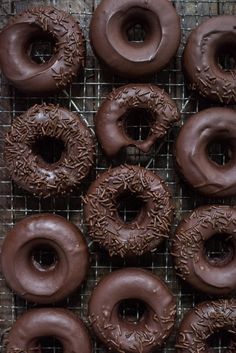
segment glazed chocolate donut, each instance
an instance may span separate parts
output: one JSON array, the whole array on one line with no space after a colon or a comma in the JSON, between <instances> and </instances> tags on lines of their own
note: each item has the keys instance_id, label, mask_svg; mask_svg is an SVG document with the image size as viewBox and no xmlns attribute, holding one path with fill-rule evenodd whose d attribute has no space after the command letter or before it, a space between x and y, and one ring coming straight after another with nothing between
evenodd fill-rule
<instances>
[{"instance_id":1,"label":"glazed chocolate donut","mask_svg":"<svg viewBox=\"0 0 236 353\"><path fill-rule=\"evenodd\" d=\"M183 67L191 88L197 91L204 97L227 104L232 103L236 103L236 82L235 78L236 74L236 68L229 70L224 70L217 61L221 53L230 54L236 62L236 21L235 16L226 15L224 16L219 16L209 19L198 26L191 34L187 42L183 57Z\"/></svg>"},{"instance_id":2,"label":"glazed chocolate donut","mask_svg":"<svg viewBox=\"0 0 236 353\"><path fill-rule=\"evenodd\" d=\"M167 0L151 0L147 1L127 0L112 1L108 0L103 0L96 9L91 20L90 31L90 39L93 50L100 60L114 72L126 77L138 77L159 71L166 66L177 51L180 41L180 19L171 3ZM128 31L137 24L141 25L144 29L145 35L143 42L134 42L128 40Z\"/></svg>"},{"instance_id":3,"label":"glazed chocolate donut","mask_svg":"<svg viewBox=\"0 0 236 353\"><path fill-rule=\"evenodd\" d=\"M179 170L189 184L199 192L205 195L215 197L222 197L236 195L236 111L224 108L211 108L200 112L188 119L181 129L177 138L175 146L176 161ZM230 148L231 155L230 161L223 165L218 164L209 158L207 149L209 145L216 141L226 141Z\"/></svg>"},{"instance_id":4,"label":"glazed chocolate donut","mask_svg":"<svg viewBox=\"0 0 236 353\"><path fill-rule=\"evenodd\" d=\"M236 317L236 300L234 299L225 300L221 299L216 301L207 301L199 304L185 315L182 321L177 335L176 352L178 353L211 352L212 350L208 343L208 339L215 333L225 330L234 336L234 340L231 341L232 349L227 350L227 352L235 352Z\"/></svg>"},{"instance_id":5,"label":"glazed chocolate donut","mask_svg":"<svg viewBox=\"0 0 236 353\"><path fill-rule=\"evenodd\" d=\"M62 308L41 308L39 309L32 309L26 312L16 320L7 337L6 353L21 352L41 352L41 348L39 345L39 339L42 337L46 337L53 336L60 342L63 348L63 353L77 353L81 352L86 353L92 353L92 346L90 337L86 328L82 321L70 311Z\"/></svg>"},{"instance_id":6,"label":"glazed chocolate donut","mask_svg":"<svg viewBox=\"0 0 236 353\"><path fill-rule=\"evenodd\" d=\"M46 7L31 8L20 14L12 18L9 23L2 31L0 35L0 66L4 74L7 78L16 88L29 94L46 94L50 92L54 92L67 86L77 74L80 69L84 66L84 42L81 30L75 19L67 13L61 10L51 7ZM44 63L38 64L30 58L30 53L32 42L38 39L42 39L42 37L50 40L51 38L55 41L54 52L50 60Z\"/></svg>"},{"instance_id":7,"label":"glazed chocolate donut","mask_svg":"<svg viewBox=\"0 0 236 353\"><path fill-rule=\"evenodd\" d=\"M130 268L125 268L111 273L102 278L94 290L91 296L88 309L89 311L89 317L92 327L99 338L108 346L109 350L113 350L120 353L124 352L131 353L135 352L146 353L150 352L158 346L162 345L164 341L169 335L174 325L176 309L175 301L172 293L160 278L148 271L142 269ZM122 318L119 314L119 305L126 299L143 301L146 309L140 319L136 322Z\"/></svg>"},{"instance_id":8,"label":"glazed chocolate donut","mask_svg":"<svg viewBox=\"0 0 236 353\"><path fill-rule=\"evenodd\" d=\"M173 238L172 250L175 260L175 268L178 275L182 278L201 291L214 295L224 295L236 291L236 236L235 232L236 218L236 208L229 206L203 206L196 209L188 216L182 220ZM207 240L218 234L222 235L222 238L230 240L231 247L225 256L210 259L207 255L204 246Z\"/></svg>"},{"instance_id":9,"label":"glazed chocolate donut","mask_svg":"<svg viewBox=\"0 0 236 353\"><path fill-rule=\"evenodd\" d=\"M181 118L177 107L174 102L165 91L153 85L138 84L134 85L130 84L129 85L123 86L110 93L102 104L95 117L95 128L98 139L106 154L110 157L115 156L123 147L134 146L142 152L148 152L157 139L163 137L171 126ZM144 109L151 115L150 128L150 132L146 140L140 141L134 140L130 137L127 134L124 127L124 122L130 112L134 114L137 109Z\"/></svg>"},{"instance_id":10,"label":"glazed chocolate donut","mask_svg":"<svg viewBox=\"0 0 236 353\"><path fill-rule=\"evenodd\" d=\"M14 181L21 187L37 196L41 196L45 197L62 194L72 191L74 187L79 185L89 172L93 163L94 153L95 153L94 140L90 131L79 116L74 114L66 109L58 106L42 104L33 106L24 114L13 121L11 128L6 137L5 150L5 160L11 176ZM37 142L44 141L47 137L63 143L63 150L58 161L50 163L45 161L41 156L42 151L38 151Z\"/></svg>"},{"instance_id":11,"label":"glazed chocolate donut","mask_svg":"<svg viewBox=\"0 0 236 353\"><path fill-rule=\"evenodd\" d=\"M6 279L7 284L18 294L25 299L39 303L51 303L63 299L79 286L83 281L87 273L89 260L87 246L86 242L78 228L60 216L52 214L38 214L23 219L16 224L8 233L4 241L1 253L1 260L2 272ZM34 251L45 248L46 247L52 249L56 256L55 261L49 266L41 265L34 257Z\"/></svg>"},{"instance_id":12,"label":"glazed chocolate donut","mask_svg":"<svg viewBox=\"0 0 236 353\"><path fill-rule=\"evenodd\" d=\"M108 250L110 256L117 255L121 257L139 255L155 249L160 242L169 235L170 228L173 217L173 205L169 191L162 179L151 171L141 167L135 166L124 165L109 170L100 175L91 185L85 198L84 197L85 205L84 210L90 236L97 242ZM119 215L117 210L120 198L128 194L135 196L142 202L142 206L138 215L130 222L124 222Z\"/></svg>"}]
</instances>

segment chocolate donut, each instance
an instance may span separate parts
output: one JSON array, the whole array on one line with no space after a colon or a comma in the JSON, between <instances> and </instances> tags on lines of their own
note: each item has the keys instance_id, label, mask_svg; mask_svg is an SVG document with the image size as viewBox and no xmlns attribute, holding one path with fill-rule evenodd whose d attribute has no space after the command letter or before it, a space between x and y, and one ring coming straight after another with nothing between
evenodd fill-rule
<instances>
[{"instance_id":1,"label":"chocolate donut","mask_svg":"<svg viewBox=\"0 0 236 353\"><path fill-rule=\"evenodd\" d=\"M134 146L142 152L148 152L157 139L163 137L171 126L181 118L177 107L174 102L165 91L153 85L137 84L136 85L130 84L129 85L123 86L115 90L109 94L102 104L95 117L95 128L98 139L106 154L110 157L114 156L123 148L129 146ZM145 109L150 115L150 131L146 140L140 141L134 140L125 132L124 122L129 114L134 114L139 109Z\"/></svg>"},{"instance_id":2,"label":"chocolate donut","mask_svg":"<svg viewBox=\"0 0 236 353\"><path fill-rule=\"evenodd\" d=\"M151 0L147 1L129 0L109 1L111 0L102 0L96 9L92 17L90 28L90 41L95 54L99 59L115 73L125 77L138 77L159 71L166 66L177 51L180 41L180 19L171 3L167 0ZM128 41L128 31L137 24L143 27L145 34L143 42Z\"/></svg>"},{"instance_id":3,"label":"chocolate donut","mask_svg":"<svg viewBox=\"0 0 236 353\"><path fill-rule=\"evenodd\" d=\"M87 273L89 260L88 255L88 251L86 242L78 228L60 216L52 214L38 214L23 219L16 224L8 233L3 243L1 254L1 260L2 272L6 279L7 284L19 295L25 299L39 303L50 303L61 300L68 295L82 283ZM48 266L39 263L34 257L34 251L45 248L45 247L53 250L56 256L55 261Z\"/></svg>"},{"instance_id":4,"label":"chocolate donut","mask_svg":"<svg viewBox=\"0 0 236 353\"><path fill-rule=\"evenodd\" d=\"M70 15L63 11L50 6L31 8L20 14L12 18L9 23L2 31L0 35L0 65L3 72L7 78L16 88L29 94L46 94L50 92L54 92L67 86L77 74L80 69L84 66L84 42L81 30L75 19ZM30 53L32 42L43 38L51 40L51 37L55 41L54 52L49 61L39 64L33 61L30 57Z\"/></svg>"},{"instance_id":5,"label":"chocolate donut","mask_svg":"<svg viewBox=\"0 0 236 353\"><path fill-rule=\"evenodd\" d=\"M130 268L125 268L111 273L102 278L94 290L91 296L88 309L89 313L89 319L96 334L107 346L111 350L122 353L123 352L131 353L135 352L146 353L150 352L157 347L162 345L164 341L169 335L174 324L176 309L175 301L172 293L160 278L148 271L142 269ZM119 316L119 307L122 302L128 299L139 300L143 302L145 306L145 311L139 320L135 322Z\"/></svg>"},{"instance_id":6,"label":"chocolate donut","mask_svg":"<svg viewBox=\"0 0 236 353\"><path fill-rule=\"evenodd\" d=\"M182 220L173 238L172 251L172 255L174 255L176 273L182 278L201 291L214 295L225 295L236 291L236 236L235 232L236 218L236 207L215 205L213 206L203 206L196 209L188 216ZM225 256L209 258L206 253L204 246L207 240L219 234L226 240L230 240L231 247Z\"/></svg>"},{"instance_id":7,"label":"chocolate donut","mask_svg":"<svg viewBox=\"0 0 236 353\"><path fill-rule=\"evenodd\" d=\"M236 82L235 78L236 74L236 68L229 70L224 70L217 61L221 53L230 54L236 62L236 21L235 16L225 15L223 16L219 16L209 19L198 26L190 35L183 56L183 65L187 78L190 83L190 87L198 92L204 97L227 104L232 103L236 103Z\"/></svg>"},{"instance_id":8,"label":"chocolate donut","mask_svg":"<svg viewBox=\"0 0 236 353\"><path fill-rule=\"evenodd\" d=\"M70 352L79 353L81 352L86 353L92 353L92 346L90 337L86 328L82 321L70 311L62 308L42 308L38 309L32 309L26 312L16 320L7 337L6 353L19 352L42 352L39 343L40 338L53 336L61 343L64 353L72 353Z\"/></svg>"},{"instance_id":9,"label":"chocolate donut","mask_svg":"<svg viewBox=\"0 0 236 353\"><path fill-rule=\"evenodd\" d=\"M186 123L182 127L176 140L175 147L176 161L179 170L189 184L199 192L205 195L215 197L222 197L236 195L236 111L224 108L211 108L200 112L189 118ZM207 149L209 145L216 141L226 141L229 146L231 154L229 162L224 165L220 165L209 158Z\"/></svg>"},{"instance_id":10,"label":"chocolate donut","mask_svg":"<svg viewBox=\"0 0 236 353\"><path fill-rule=\"evenodd\" d=\"M117 255L122 257L129 256L140 255L151 250L155 249L160 242L169 235L170 228L173 217L173 205L169 191L162 179L151 171L141 167L135 166L124 165L109 170L100 175L91 185L84 200L85 204L84 210L90 236L97 242L108 250L110 256ZM142 202L142 206L138 215L130 222L124 222L119 215L117 209L119 203L119 199L128 194L135 196Z\"/></svg>"},{"instance_id":11,"label":"chocolate donut","mask_svg":"<svg viewBox=\"0 0 236 353\"><path fill-rule=\"evenodd\" d=\"M208 343L208 339L215 333L217 333L223 330L227 331L235 337L230 343L233 346L226 351L229 352L235 352L236 317L236 299L224 300L222 299L214 301L207 301L199 304L185 315L182 321L177 335L176 352L179 353L207 352L211 352L212 350Z\"/></svg>"},{"instance_id":12,"label":"chocolate donut","mask_svg":"<svg viewBox=\"0 0 236 353\"><path fill-rule=\"evenodd\" d=\"M80 117L76 115L64 108L50 104L48 105L45 104L33 106L25 113L13 121L11 128L6 136L5 149L5 160L11 176L14 181L21 187L37 196L41 196L45 197L62 194L72 191L74 187L79 185L89 172L93 163L94 153L95 153L94 140L90 131ZM55 141L63 142L63 150L58 161L50 163L45 161L41 156L42 151L38 151L37 143L46 139L44 138L51 138Z\"/></svg>"}]
</instances>

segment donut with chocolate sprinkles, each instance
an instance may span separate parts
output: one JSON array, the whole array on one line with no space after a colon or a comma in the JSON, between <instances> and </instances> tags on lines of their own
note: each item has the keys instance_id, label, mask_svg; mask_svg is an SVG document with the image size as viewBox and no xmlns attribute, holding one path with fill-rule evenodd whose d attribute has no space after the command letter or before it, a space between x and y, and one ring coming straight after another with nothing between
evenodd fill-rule
<instances>
[{"instance_id":1,"label":"donut with chocolate sprinkles","mask_svg":"<svg viewBox=\"0 0 236 353\"><path fill-rule=\"evenodd\" d=\"M149 271L143 269L131 268L124 268L110 273L102 278L95 288L91 296L88 308L90 321L95 333L108 348L109 350L122 353L134 353L132 352L147 353L151 352L156 348L162 345L169 335L173 327L175 321L176 307L174 296L164 282L158 277ZM138 319L136 318L122 317L120 310L121 303L129 300L132 306L132 300L140 300L144 305L144 314Z\"/></svg>"},{"instance_id":2,"label":"donut with chocolate sprinkles","mask_svg":"<svg viewBox=\"0 0 236 353\"><path fill-rule=\"evenodd\" d=\"M222 332L229 334L229 342L226 352L235 352L236 319L236 299L221 299L214 301L206 301L197 305L185 315L180 325L177 336L176 347L176 353L211 352L212 348L209 344L209 338L213 335Z\"/></svg>"},{"instance_id":3,"label":"donut with chocolate sprinkles","mask_svg":"<svg viewBox=\"0 0 236 353\"><path fill-rule=\"evenodd\" d=\"M37 214L25 218L19 221L7 234L4 240L1 252L1 269L4 276L9 287L15 291L18 295L27 300L38 303L45 304L56 302L63 299L79 287L84 280L88 270L89 264L89 257L87 243L79 229L73 224L62 217L54 214ZM43 261L47 255L47 262Z\"/></svg>"},{"instance_id":4,"label":"donut with chocolate sprinkles","mask_svg":"<svg viewBox=\"0 0 236 353\"><path fill-rule=\"evenodd\" d=\"M57 91L66 87L84 66L85 49L83 36L79 25L71 15L63 11L51 6L30 8L20 14L14 16L4 28L0 34L0 65L3 72L7 79L18 89L31 95L35 94L40 95ZM43 39L55 42L53 46L54 51L50 59L46 62L38 63L32 60L30 56L33 42Z\"/></svg>"},{"instance_id":5,"label":"donut with chocolate sprinkles","mask_svg":"<svg viewBox=\"0 0 236 353\"><path fill-rule=\"evenodd\" d=\"M6 336L6 346L5 353L22 352L39 352L43 351L41 345L40 338L49 337L55 337L59 342L63 348L63 353L92 353L92 341L88 331L81 319L70 311L62 308L38 308L34 309L30 309L18 318L14 323L8 334Z\"/></svg>"},{"instance_id":6,"label":"donut with chocolate sprinkles","mask_svg":"<svg viewBox=\"0 0 236 353\"><path fill-rule=\"evenodd\" d=\"M84 199L85 203L84 212L86 221L90 235L95 241L108 250L110 256L117 255L122 257L140 255L156 248L163 239L168 237L173 216L173 204L169 190L163 180L155 173L142 167L130 165L122 165L115 168L110 169L99 176L91 185ZM127 197L127 195L131 195L141 202L141 208L136 217L129 222L125 222L119 215L118 210L118 206L121 199Z\"/></svg>"},{"instance_id":7,"label":"donut with chocolate sprinkles","mask_svg":"<svg viewBox=\"0 0 236 353\"><path fill-rule=\"evenodd\" d=\"M174 256L175 268L178 275L196 288L206 293L213 295L225 295L231 293L236 292L236 236L235 232L236 222L236 207L221 205L215 205L211 206L203 206L196 209L189 215L182 220L175 233L172 240L172 255ZM218 238L225 247L225 251L221 250L221 256L208 256L205 244L209 240L216 236L220 236Z\"/></svg>"},{"instance_id":8,"label":"donut with chocolate sprinkles","mask_svg":"<svg viewBox=\"0 0 236 353\"><path fill-rule=\"evenodd\" d=\"M180 115L177 106L171 98L165 91L154 85L142 84L129 84L113 90L105 99L99 109L95 117L95 128L97 137L101 145L107 156L114 157L123 147L134 146L139 150L145 153L149 152L154 143L165 135L171 126L180 119ZM148 124L150 128L150 132L145 140L135 140L130 137L125 130L125 121L129 115L135 116L137 109L144 109L148 115Z\"/></svg>"},{"instance_id":9,"label":"donut with chocolate sprinkles","mask_svg":"<svg viewBox=\"0 0 236 353\"><path fill-rule=\"evenodd\" d=\"M219 62L219 58L229 56L232 62L236 62L236 22L235 15L224 15L222 16L215 16L204 21L197 27L193 30L188 39L183 56L183 66L190 88L198 93L203 97L220 103L229 104L236 104L236 70L235 66L231 68L225 69L223 67Z\"/></svg>"},{"instance_id":10,"label":"donut with chocolate sprinkles","mask_svg":"<svg viewBox=\"0 0 236 353\"><path fill-rule=\"evenodd\" d=\"M14 182L20 187L37 196L45 197L65 194L72 191L75 187L79 185L89 172L93 163L95 151L95 143L91 132L85 124L80 116L71 112L64 108L50 104L43 104L41 105L35 105L23 114L14 120L5 140L5 160L11 176ZM54 162L45 161L42 157L42 151L35 147L40 141L40 147L46 138L52 139L63 144L62 152L59 159Z\"/></svg>"}]
</instances>

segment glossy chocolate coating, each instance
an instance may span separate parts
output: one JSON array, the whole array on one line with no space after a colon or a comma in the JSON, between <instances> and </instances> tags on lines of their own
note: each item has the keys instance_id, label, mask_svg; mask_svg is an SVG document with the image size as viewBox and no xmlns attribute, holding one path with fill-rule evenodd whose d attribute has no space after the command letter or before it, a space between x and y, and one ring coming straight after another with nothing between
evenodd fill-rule
<instances>
[{"instance_id":1,"label":"glossy chocolate coating","mask_svg":"<svg viewBox=\"0 0 236 353\"><path fill-rule=\"evenodd\" d=\"M21 187L37 196L41 196L45 197L67 193L72 191L74 187L79 185L89 172L93 163L95 151L94 139L89 129L78 115L71 112L64 108L50 104L48 105L44 104L42 105L36 105L32 107L22 115L14 119L11 128L6 136L5 149L5 160L11 176L14 181ZM54 163L48 163L44 161L42 157L33 150L34 144L39 138L50 137L60 140L64 143L64 149L59 160Z\"/></svg>"},{"instance_id":2,"label":"glossy chocolate coating","mask_svg":"<svg viewBox=\"0 0 236 353\"><path fill-rule=\"evenodd\" d=\"M174 325L176 309L175 301L172 293L160 278L148 271L142 269L130 268L127 268L115 271L103 277L95 288L91 296L89 304L89 319L96 334L104 343L111 350L122 353L134 352L147 353L153 351L156 347L161 346L170 333ZM119 305L122 301L129 299L134 299L143 301L147 309L137 323L123 319L119 315Z\"/></svg>"},{"instance_id":3,"label":"glossy chocolate coating","mask_svg":"<svg viewBox=\"0 0 236 353\"><path fill-rule=\"evenodd\" d=\"M236 291L236 236L235 232L236 218L236 207L215 205L213 206L203 206L196 209L188 216L182 220L173 238L172 249L172 254L174 255L176 272L180 277L188 282L193 286L202 291L214 295L225 295ZM216 234L222 234L226 239L230 237L232 248L225 257L212 259L208 258L205 252L204 246L205 242Z\"/></svg>"},{"instance_id":4,"label":"glossy chocolate coating","mask_svg":"<svg viewBox=\"0 0 236 353\"><path fill-rule=\"evenodd\" d=\"M90 28L90 39L93 50L99 59L115 73L125 77L138 77L159 71L167 65L176 52L178 48L180 40L180 19L171 3L167 0L144 0L140 1L136 0L121 0L117 1L103 0L97 7L92 18ZM127 35L127 31L136 24L141 24L145 30L146 36L143 42L129 42Z\"/></svg>"},{"instance_id":5,"label":"glossy chocolate coating","mask_svg":"<svg viewBox=\"0 0 236 353\"><path fill-rule=\"evenodd\" d=\"M153 85L141 84L130 84L116 89L109 94L104 101L98 111L95 117L95 128L98 139L106 154L110 157L114 157L123 147L134 146L141 151L147 153L158 138L163 137L171 126L181 118L177 107L174 102L165 91ZM127 114L131 111L135 116L135 109L142 108L147 110L151 114L150 131L146 140L140 141L136 141L129 137L125 131L124 124Z\"/></svg>"},{"instance_id":6,"label":"glossy chocolate coating","mask_svg":"<svg viewBox=\"0 0 236 353\"><path fill-rule=\"evenodd\" d=\"M62 344L64 353L92 353L92 343L88 332L82 321L69 310L58 308L42 308L38 309L31 309L18 318L13 325L7 337L6 353L21 352L31 352L35 353L41 351L39 345L38 341L40 337L53 336Z\"/></svg>"},{"instance_id":7,"label":"glossy chocolate coating","mask_svg":"<svg viewBox=\"0 0 236 353\"><path fill-rule=\"evenodd\" d=\"M230 54L236 62L236 16L224 15L226 16L219 16L209 19L198 26L190 35L183 56L183 67L191 88L195 90L203 96L212 100L227 104L230 103L236 103L236 82L235 78L236 74L236 69L224 71L218 63L218 58L220 54Z\"/></svg>"},{"instance_id":8,"label":"glossy chocolate coating","mask_svg":"<svg viewBox=\"0 0 236 353\"><path fill-rule=\"evenodd\" d=\"M180 172L189 184L199 192L205 195L215 197L223 197L236 195L236 111L225 108L211 108L202 111L189 118L181 129L175 143L175 150L177 166ZM207 148L209 144L218 141L227 141L230 147L231 153L230 161L224 165L220 165L209 158Z\"/></svg>"},{"instance_id":9,"label":"glossy chocolate coating","mask_svg":"<svg viewBox=\"0 0 236 353\"><path fill-rule=\"evenodd\" d=\"M51 7L46 7L31 8L22 13L12 18L9 23L0 34L0 66L4 74L7 78L16 88L29 94L46 94L50 92L54 92L67 86L77 74L84 65L84 42L82 33L76 20L69 14L61 10ZM36 40L42 37L47 38L52 37L56 42L53 55L48 62L40 64L35 63L29 56L30 45Z\"/></svg>"},{"instance_id":10,"label":"glossy chocolate coating","mask_svg":"<svg viewBox=\"0 0 236 353\"><path fill-rule=\"evenodd\" d=\"M166 185L158 175L142 167L128 165L124 165L109 170L100 175L91 185L84 200L85 200L84 212L86 221L88 225L89 235L97 242L108 250L110 256L117 255L122 257L129 256L140 255L156 248L160 242L169 236L170 227L173 219L173 205L170 193ZM118 201L118 197L129 192L138 197L144 204L136 218L129 222L124 222L119 216L117 211Z\"/></svg>"},{"instance_id":11,"label":"glossy chocolate coating","mask_svg":"<svg viewBox=\"0 0 236 353\"><path fill-rule=\"evenodd\" d=\"M214 301L207 301L199 304L185 315L182 321L177 335L176 350L177 353L188 353L199 352L206 353L212 351L212 347L209 346L208 341L209 337L222 330L226 330L235 336L236 332L236 299L225 300L221 299ZM235 352L235 340L232 340L227 348L226 352Z\"/></svg>"},{"instance_id":12,"label":"glossy chocolate coating","mask_svg":"<svg viewBox=\"0 0 236 353\"><path fill-rule=\"evenodd\" d=\"M1 260L2 272L9 286L19 295L25 299L39 303L51 303L63 299L79 286L83 281L88 271L89 260L87 244L81 232L77 227L60 216L52 214L39 214L24 218L15 225L8 233L4 241L1 253ZM44 246L50 246L55 252L57 256L56 261L48 267L43 266L34 260L33 255L33 251Z\"/></svg>"}]
</instances>

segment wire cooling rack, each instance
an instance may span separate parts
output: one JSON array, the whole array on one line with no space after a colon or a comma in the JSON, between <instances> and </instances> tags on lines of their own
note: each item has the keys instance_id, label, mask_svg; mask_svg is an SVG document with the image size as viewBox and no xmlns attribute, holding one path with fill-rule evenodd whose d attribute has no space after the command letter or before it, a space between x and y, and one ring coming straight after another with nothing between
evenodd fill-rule
<instances>
[{"instance_id":1,"label":"wire cooling rack","mask_svg":"<svg viewBox=\"0 0 236 353\"><path fill-rule=\"evenodd\" d=\"M88 39L88 32L90 20L93 12L99 1L88 0L54 1L18 0L20 1L0 0L0 26L3 27L9 17L33 5L54 5L71 13L80 23L86 39L87 51L86 67L83 75L67 89L55 96L48 97L44 99L23 96L10 87L4 77L0 76L0 240L2 241L8 229L25 216L41 212L50 212L59 214L78 225L86 234L83 219L83 207L81 201L81 196L96 175L109 167L111 161L107 160L98 146L95 168L79 190L67 197L53 198L41 200L32 196L17 188L11 181L4 163L2 154L5 134L14 118L36 103L46 102L57 103L81 114L91 128L93 128L93 118L102 100L110 90L128 82L110 74L106 70L101 68L91 50ZM181 112L182 121L170 130L167 137L157 143L154 150L147 156L141 155L134 149L130 148L126 156L112 164L118 164L124 162L139 164L156 172L166 181L171 190L176 209L176 217L173 227L173 231L183 215L200 205L211 203L220 203L235 204L235 199L219 200L211 200L201 197L186 186L179 178L174 167L173 152L173 144L180 125L191 115L200 110L213 105L202 99L198 99L195 94L188 91L185 84L181 66L181 55L188 36L191 30L201 22L210 17L225 14L231 14L236 15L236 5L235 0L204 0L175 0L173 4L181 18L182 36L181 44L177 55L166 69L151 78L135 82L152 82L164 88L175 101ZM160 246L157 251L132 260L110 259L107 254L96 246L88 239L89 248L91 253L91 265L86 283L71 296L57 305L65 307L74 311L87 323L87 305L92 289L102 276L116 268L127 266L143 267L151 270L167 282L177 299L177 317L175 329L164 347L158 351L167 352L174 351L176 329L184 314L197 303L210 298L197 292L179 280L175 275L172 268L172 261L168 248L167 242ZM19 298L7 288L4 279L0 276L0 334L4 339L4 333L12 324L18 316L34 305ZM141 138L145 131L140 122L144 123L141 118L135 121L130 118L127 128L136 138ZM43 341L43 353L62 352L61 346L54 340L47 339ZM210 150L216 160L223 162L225 157L224 146L216 145ZM131 204L124 204L120 212L128 219L133 212ZM227 343L219 339L215 339L212 343L216 351L220 353ZM94 352L107 352L106 348L93 337L94 345ZM41 252L35 255L40 257L41 261L50 261L50 254ZM42 49L47 53L48 48L41 47L39 54L36 46L33 54L40 60ZM140 29L136 28L131 36L140 36ZM0 352L3 347L3 339L0 343ZM132 314L136 316L136 308Z\"/></svg>"}]
</instances>

